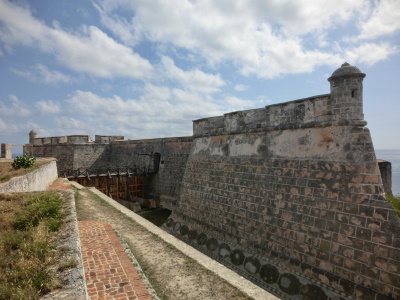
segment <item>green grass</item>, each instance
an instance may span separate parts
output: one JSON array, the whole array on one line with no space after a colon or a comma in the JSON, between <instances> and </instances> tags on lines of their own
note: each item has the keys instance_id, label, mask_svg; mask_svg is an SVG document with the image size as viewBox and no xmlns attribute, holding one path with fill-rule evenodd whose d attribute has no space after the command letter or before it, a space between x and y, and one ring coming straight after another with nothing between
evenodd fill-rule
<instances>
[{"instance_id":1,"label":"green grass","mask_svg":"<svg viewBox=\"0 0 400 300\"><path fill-rule=\"evenodd\" d=\"M30 193L6 195L7 194L0 194L0 299L37 299L57 286L57 282L53 276L52 272L48 271L48 266L53 263L52 252L55 249L54 240L55 231L59 229L63 222L64 217L63 208L63 199L55 193L49 192L42 193Z\"/></svg>"},{"instance_id":2,"label":"green grass","mask_svg":"<svg viewBox=\"0 0 400 300\"><path fill-rule=\"evenodd\" d=\"M389 203L394 207L396 211L398 216L400 217L400 195L396 196L390 194L386 194L386 198Z\"/></svg>"}]
</instances>

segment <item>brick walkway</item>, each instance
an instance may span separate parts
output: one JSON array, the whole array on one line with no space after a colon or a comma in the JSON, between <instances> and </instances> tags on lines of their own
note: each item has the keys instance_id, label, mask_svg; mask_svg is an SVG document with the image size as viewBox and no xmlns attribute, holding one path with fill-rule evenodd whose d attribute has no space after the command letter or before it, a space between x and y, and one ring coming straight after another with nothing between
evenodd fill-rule
<instances>
[{"instance_id":1,"label":"brick walkway","mask_svg":"<svg viewBox=\"0 0 400 300\"><path fill-rule=\"evenodd\" d=\"M141 279L121 244L118 238L109 224L96 221L80 221L78 224L80 236L85 276L87 282L88 294L91 300L99 299L113 299L124 300L131 299L148 300L152 299Z\"/></svg>"},{"instance_id":2,"label":"brick walkway","mask_svg":"<svg viewBox=\"0 0 400 300\"><path fill-rule=\"evenodd\" d=\"M59 178L53 182L47 189L48 190L67 190L71 188L71 185L67 179L63 178Z\"/></svg>"},{"instance_id":3,"label":"brick walkway","mask_svg":"<svg viewBox=\"0 0 400 300\"><path fill-rule=\"evenodd\" d=\"M83 262L88 294L90 300L126 300L130 299L147 300L151 300L152 298L143 283L143 282L126 253L118 238L110 225L104 222L92 221L79 221L78 225L80 237ZM71 185L67 179L59 178L50 185L47 190L67 190L71 188Z\"/></svg>"}]
</instances>

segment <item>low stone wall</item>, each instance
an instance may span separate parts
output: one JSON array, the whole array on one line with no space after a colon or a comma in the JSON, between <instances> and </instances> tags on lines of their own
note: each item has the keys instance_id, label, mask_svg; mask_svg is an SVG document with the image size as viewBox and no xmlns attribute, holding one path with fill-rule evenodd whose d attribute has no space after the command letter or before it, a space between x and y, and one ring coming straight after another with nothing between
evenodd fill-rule
<instances>
[{"instance_id":1,"label":"low stone wall","mask_svg":"<svg viewBox=\"0 0 400 300\"><path fill-rule=\"evenodd\" d=\"M0 184L0 193L24 192L28 192L45 190L52 182L58 178L56 161L54 158L52 161L25 175L12 178L7 182Z\"/></svg>"}]
</instances>

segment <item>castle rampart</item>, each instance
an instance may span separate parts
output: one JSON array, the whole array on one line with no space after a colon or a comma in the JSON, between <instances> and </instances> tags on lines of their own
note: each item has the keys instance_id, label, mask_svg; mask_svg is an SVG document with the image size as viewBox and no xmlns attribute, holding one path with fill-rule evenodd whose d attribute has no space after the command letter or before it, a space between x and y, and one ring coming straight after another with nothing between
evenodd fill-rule
<instances>
[{"instance_id":1,"label":"castle rampart","mask_svg":"<svg viewBox=\"0 0 400 300\"><path fill-rule=\"evenodd\" d=\"M159 197L162 204L174 211L166 224L165 229L210 256L285 299L384 299L388 297L400 300L400 222L395 211L385 199L382 180L369 131L365 126L362 108L362 82L365 75L357 68L344 63L329 79L331 90L329 94L312 97L250 110L228 113L222 116L193 120L193 137L184 137L142 140L105 140L96 138L94 143L84 136L64 142L41 139L39 145L35 137L29 146L35 154L57 157L61 168L96 168L102 166L114 167L131 164L150 165L149 157L157 152L160 156L159 172L149 176L146 183L148 196Z\"/></svg>"},{"instance_id":2,"label":"castle rampart","mask_svg":"<svg viewBox=\"0 0 400 300\"><path fill-rule=\"evenodd\" d=\"M94 141L90 135L73 135L68 136L41 138L35 137L31 139L31 144L25 145L24 151L38 157L53 157L57 158L57 165L60 177L63 177L75 170L84 170L88 169L92 172L103 171L111 169L117 170L118 168L139 166L148 170L153 170L155 167L151 158L155 153L161 154L158 168L158 172L149 174L145 179L146 193L146 198L154 198L159 199L161 195L164 197L163 206L168 208L173 209L177 198L193 138L191 137L175 137L139 140L124 140L124 136L108 136L96 135Z\"/></svg>"}]
</instances>

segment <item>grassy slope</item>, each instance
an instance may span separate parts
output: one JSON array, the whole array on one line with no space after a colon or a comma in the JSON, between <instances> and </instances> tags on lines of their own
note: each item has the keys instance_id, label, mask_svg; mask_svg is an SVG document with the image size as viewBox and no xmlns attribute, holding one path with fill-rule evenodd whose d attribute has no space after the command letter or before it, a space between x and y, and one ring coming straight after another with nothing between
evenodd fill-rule
<instances>
[{"instance_id":1,"label":"grassy slope","mask_svg":"<svg viewBox=\"0 0 400 300\"><path fill-rule=\"evenodd\" d=\"M54 247L54 238L55 233L63 223L63 199L55 193L51 192L36 193L0 194L0 299L39 299L39 297L54 288L58 284L51 273L47 267L53 263L52 254Z\"/></svg>"}]
</instances>

